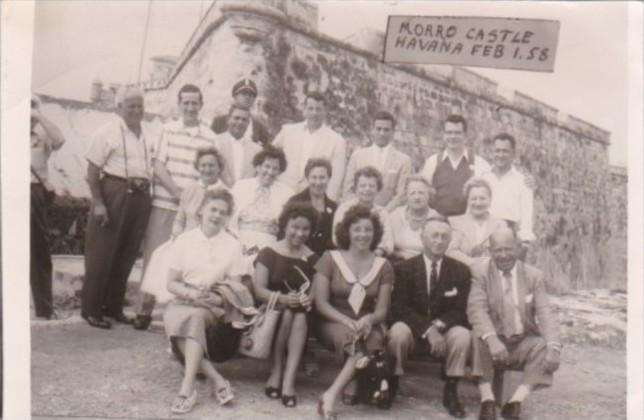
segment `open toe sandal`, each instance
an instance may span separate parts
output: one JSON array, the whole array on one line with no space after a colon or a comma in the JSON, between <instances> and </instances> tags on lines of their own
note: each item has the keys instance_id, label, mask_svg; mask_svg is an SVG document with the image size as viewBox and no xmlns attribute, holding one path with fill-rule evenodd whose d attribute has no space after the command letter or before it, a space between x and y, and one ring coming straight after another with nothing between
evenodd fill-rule
<instances>
[{"instance_id":1,"label":"open toe sandal","mask_svg":"<svg viewBox=\"0 0 644 420\"><path fill-rule=\"evenodd\" d=\"M296 396L294 395L287 395L283 394L281 397L282 404L286 407L288 408L292 408L296 407L297 403Z\"/></svg>"},{"instance_id":2,"label":"open toe sandal","mask_svg":"<svg viewBox=\"0 0 644 420\"><path fill-rule=\"evenodd\" d=\"M278 399L282 397L281 388L274 387L270 386L266 386L268 387L265 387L265 394L268 398L273 399Z\"/></svg>"},{"instance_id":3,"label":"open toe sandal","mask_svg":"<svg viewBox=\"0 0 644 420\"><path fill-rule=\"evenodd\" d=\"M230 382L226 380L224 386L219 388L215 392L215 397L219 405L224 405L228 403L234 399L234 394Z\"/></svg>"},{"instance_id":4,"label":"open toe sandal","mask_svg":"<svg viewBox=\"0 0 644 420\"><path fill-rule=\"evenodd\" d=\"M184 414L189 412L193 409L196 404L197 400L197 392L195 388L190 396L178 395L172 403L171 408L171 412L177 414Z\"/></svg>"}]
</instances>

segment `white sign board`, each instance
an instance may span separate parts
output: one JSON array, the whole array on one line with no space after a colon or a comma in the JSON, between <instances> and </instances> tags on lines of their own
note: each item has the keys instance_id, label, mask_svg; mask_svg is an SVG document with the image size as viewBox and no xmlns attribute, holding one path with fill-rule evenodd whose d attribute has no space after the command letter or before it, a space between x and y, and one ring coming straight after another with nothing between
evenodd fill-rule
<instances>
[{"instance_id":1,"label":"white sign board","mask_svg":"<svg viewBox=\"0 0 644 420\"><path fill-rule=\"evenodd\" d=\"M384 61L390 63L443 64L550 72L554 71L555 60L559 30L559 22L550 20L474 17L389 16L385 44Z\"/></svg>"}]
</instances>

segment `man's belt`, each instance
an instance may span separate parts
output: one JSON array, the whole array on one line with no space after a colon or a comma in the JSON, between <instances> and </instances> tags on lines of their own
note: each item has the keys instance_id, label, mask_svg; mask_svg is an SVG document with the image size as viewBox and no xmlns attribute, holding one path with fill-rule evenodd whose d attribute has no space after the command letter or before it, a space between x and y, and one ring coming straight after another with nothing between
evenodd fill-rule
<instances>
[{"instance_id":1,"label":"man's belt","mask_svg":"<svg viewBox=\"0 0 644 420\"><path fill-rule=\"evenodd\" d=\"M115 181L120 182L126 183L128 193L141 193L150 194L150 181L146 178L134 178L136 177L125 178L113 175L105 172L103 178Z\"/></svg>"}]
</instances>

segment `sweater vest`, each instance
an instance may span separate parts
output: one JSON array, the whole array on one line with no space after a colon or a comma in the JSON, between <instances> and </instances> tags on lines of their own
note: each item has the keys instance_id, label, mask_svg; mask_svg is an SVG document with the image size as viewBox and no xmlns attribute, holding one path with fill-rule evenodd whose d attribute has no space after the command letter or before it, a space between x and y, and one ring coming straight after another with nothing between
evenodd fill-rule
<instances>
[{"instance_id":1,"label":"sweater vest","mask_svg":"<svg viewBox=\"0 0 644 420\"><path fill-rule=\"evenodd\" d=\"M456 169L453 168L449 159L444 159L445 153L443 150L438 154L436 167L432 179L432 184L436 190L436 194L433 200L433 206L438 212L447 217L464 214L467 207L467 200L463 192L464 185L474 172L471 168L474 164L474 156L472 152L468 150L467 155L467 159L461 159Z\"/></svg>"}]
</instances>

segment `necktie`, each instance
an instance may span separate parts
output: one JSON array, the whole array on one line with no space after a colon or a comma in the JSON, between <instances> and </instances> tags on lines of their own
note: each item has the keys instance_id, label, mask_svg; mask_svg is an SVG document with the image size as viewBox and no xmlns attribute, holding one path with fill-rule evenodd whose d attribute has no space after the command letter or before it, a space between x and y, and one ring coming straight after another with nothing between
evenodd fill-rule
<instances>
[{"instance_id":1,"label":"necktie","mask_svg":"<svg viewBox=\"0 0 644 420\"><path fill-rule=\"evenodd\" d=\"M503 299L504 305L504 317L503 315L504 334L506 337L510 337L519 333L516 323L516 306L514 301L514 297L511 271L503 271L502 275L504 282L504 295Z\"/></svg>"},{"instance_id":2,"label":"necktie","mask_svg":"<svg viewBox=\"0 0 644 420\"><path fill-rule=\"evenodd\" d=\"M437 266L437 262L433 261L431 265L430 281L428 293L435 286L438 280Z\"/></svg>"}]
</instances>

